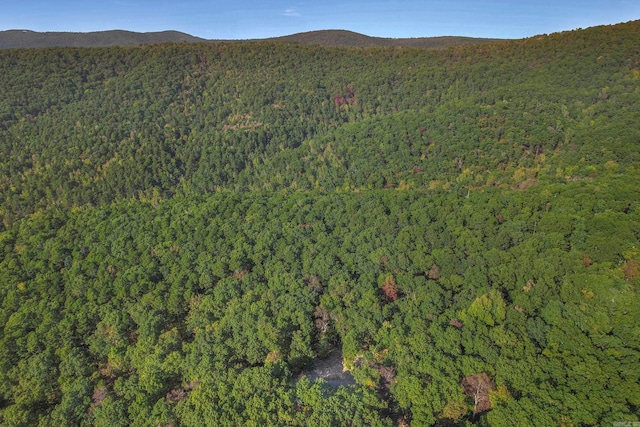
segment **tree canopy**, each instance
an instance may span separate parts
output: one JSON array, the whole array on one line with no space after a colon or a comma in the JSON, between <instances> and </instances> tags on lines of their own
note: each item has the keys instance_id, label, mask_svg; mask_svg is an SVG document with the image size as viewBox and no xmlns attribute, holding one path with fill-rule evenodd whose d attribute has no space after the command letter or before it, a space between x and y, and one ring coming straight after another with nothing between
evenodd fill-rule
<instances>
[{"instance_id":1,"label":"tree canopy","mask_svg":"<svg viewBox=\"0 0 640 427\"><path fill-rule=\"evenodd\" d=\"M640 128L640 23L633 22L513 41L433 50L385 48L335 48L271 42L204 44L161 44L139 47L0 51L0 421L9 426L117 425L314 425L592 426L639 420L640 396ZM304 375L315 360L337 346L357 384L337 387Z\"/></svg>"}]
</instances>

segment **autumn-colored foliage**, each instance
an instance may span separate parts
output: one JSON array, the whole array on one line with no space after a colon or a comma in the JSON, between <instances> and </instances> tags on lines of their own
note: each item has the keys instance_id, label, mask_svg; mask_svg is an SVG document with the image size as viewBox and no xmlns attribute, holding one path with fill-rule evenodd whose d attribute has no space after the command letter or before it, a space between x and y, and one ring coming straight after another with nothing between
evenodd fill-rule
<instances>
[{"instance_id":1,"label":"autumn-colored foliage","mask_svg":"<svg viewBox=\"0 0 640 427\"><path fill-rule=\"evenodd\" d=\"M462 322L458 319L455 318L450 320L449 325L453 326L459 329L462 329L463 327L463 326Z\"/></svg>"},{"instance_id":2,"label":"autumn-colored foliage","mask_svg":"<svg viewBox=\"0 0 640 427\"><path fill-rule=\"evenodd\" d=\"M437 265L433 265L429 271L428 270L427 277L431 280L436 280L440 279L440 270L438 266Z\"/></svg>"},{"instance_id":3,"label":"autumn-colored foliage","mask_svg":"<svg viewBox=\"0 0 640 427\"><path fill-rule=\"evenodd\" d=\"M184 400L187 396L187 392L183 389L175 389L166 394L166 398L169 403L177 403L182 400Z\"/></svg>"},{"instance_id":4,"label":"autumn-colored foliage","mask_svg":"<svg viewBox=\"0 0 640 427\"><path fill-rule=\"evenodd\" d=\"M240 280L249 272L246 270L242 270L234 273L234 277L239 280Z\"/></svg>"},{"instance_id":5,"label":"autumn-colored foliage","mask_svg":"<svg viewBox=\"0 0 640 427\"><path fill-rule=\"evenodd\" d=\"M398 290L397 285L393 276L388 274L385 278L381 287L387 302L392 302L398 300Z\"/></svg>"},{"instance_id":6,"label":"autumn-colored foliage","mask_svg":"<svg viewBox=\"0 0 640 427\"><path fill-rule=\"evenodd\" d=\"M100 406L105 398L107 397L108 393L108 389L104 386L98 386L94 391L92 395L92 400L94 405L96 406Z\"/></svg>"},{"instance_id":7,"label":"autumn-colored foliage","mask_svg":"<svg viewBox=\"0 0 640 427\"><path fill-rule=\"evenodd\" d=\"M337 106L352 105L356 105L357 101L354 89L352 87L344 88L341 94L336 94L334 97L334 104Z\"/></svg>"},{"instance_id":8,"label":"autumn-colored foliage","mask_svg":"<svg viewBox=\"0 0 640 427\"><path fill-rule=\"evenodd\" d=\"M634 278L639 277L640 267L640 262L633 260L628 260L622 265L622 269L624 274L625 280L630 280Z\"/></svg>"}]
</instances>

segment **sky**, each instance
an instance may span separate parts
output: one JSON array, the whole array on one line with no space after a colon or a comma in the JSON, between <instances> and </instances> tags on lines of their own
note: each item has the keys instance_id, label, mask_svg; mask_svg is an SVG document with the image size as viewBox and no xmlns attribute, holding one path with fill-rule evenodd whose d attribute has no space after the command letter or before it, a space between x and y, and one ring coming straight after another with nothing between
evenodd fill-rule
<instances>
[{"instance_id":1,"label":"sky","mask_svg":"<svg viewBox=\"0 0 640 427\"><path fill-rule=\"evenodd\" d=\"M460 36L499 38L523 38L536 35L640 19L640 0L366 0L230 0L0 0L0 30L25 29L36 31L61 31L84 32L117 29L144 32L152 31L175 30L208 39L248 39L265 38L321 29L346 29L371 36L400 38L407 37Z\"/></svg>"}]
</instances>

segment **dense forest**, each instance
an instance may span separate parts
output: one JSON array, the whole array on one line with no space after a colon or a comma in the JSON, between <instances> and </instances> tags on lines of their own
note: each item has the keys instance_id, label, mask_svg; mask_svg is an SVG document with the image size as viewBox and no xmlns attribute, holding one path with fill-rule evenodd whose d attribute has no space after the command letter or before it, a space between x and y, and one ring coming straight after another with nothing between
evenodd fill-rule
<instances>
[{"instance_id":1,"label":"dense forest","mask_svg":"<svg viewBox=\"0 0 640 427\"><path fill-rule=\"evenodd\" d=\"M510 41L439 49L325 47L279 42L159 44L138 47L19 49L0 51L0 422L8 426L339 426L597 426L640 421L640 49L640 21ZM304 375L314 361L325 357L338 348L356 384L337 387Z\"/></svg>"}]
</instances>

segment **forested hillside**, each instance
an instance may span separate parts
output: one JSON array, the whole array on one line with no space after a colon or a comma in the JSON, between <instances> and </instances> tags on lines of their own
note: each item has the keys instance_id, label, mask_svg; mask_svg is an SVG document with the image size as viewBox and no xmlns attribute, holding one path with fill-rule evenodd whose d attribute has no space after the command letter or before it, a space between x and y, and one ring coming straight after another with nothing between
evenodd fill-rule
<instances>
[{"instance_id":1,"label":"forested hillside","mask_svg":"<svg viewBox=\"0 0 640 427\"><path fill-rule=\"evenodd\" d=\"M0 51L0 424L12 426L381 425L600 426L640 419L640 21L513 41L435 50L384 48L334 48L275 42L152 45L139 47ZM334 348L340 348L357 385L336 387L304 377L307 368Z\"/></svg>"}]
</instances>

